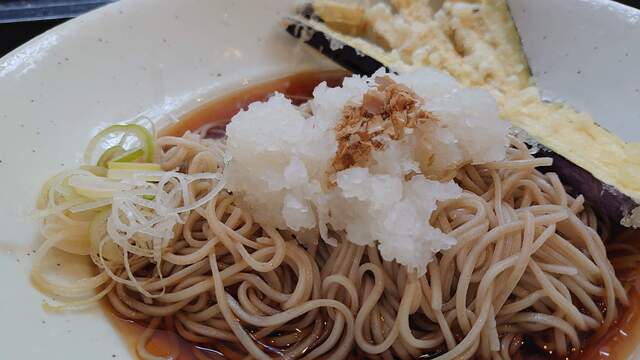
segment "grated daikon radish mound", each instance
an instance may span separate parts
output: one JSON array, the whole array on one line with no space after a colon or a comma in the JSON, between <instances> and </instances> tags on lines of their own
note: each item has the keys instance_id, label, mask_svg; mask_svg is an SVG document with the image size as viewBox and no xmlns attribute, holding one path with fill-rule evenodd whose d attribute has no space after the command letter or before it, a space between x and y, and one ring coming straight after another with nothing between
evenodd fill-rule
<instances>
[{"instance_id":1,"label":"grated daikon radish mound","mask_svg":"<svg viewBox=\"0 0 640 360\"><path fill-rule=\"evenodd\" d=\"M227 188L239 196L243 204L250 209L258 222L297 232L300 239L313 239L318 232L324 241L335 243L332 232L344 232L348 240L359 245L376 244L385 260L395 260L422 273L436 252L454 246L456 241L431 225L428 220L440 201L458 198L463 191L451 178L460 166L504 160L506 154L508 123L500 119L495 101L485 90L463 88L450 76L432 69L422 69L415 72L399 75L389 74L379 71L370 78L355 76L345 79L342 87L330 88L323 83L314 90L313 99L298 108L279 93L264 102L255 103L233 117L227 128L227 163L223 174Z\"/></svg>"}]
</instances>

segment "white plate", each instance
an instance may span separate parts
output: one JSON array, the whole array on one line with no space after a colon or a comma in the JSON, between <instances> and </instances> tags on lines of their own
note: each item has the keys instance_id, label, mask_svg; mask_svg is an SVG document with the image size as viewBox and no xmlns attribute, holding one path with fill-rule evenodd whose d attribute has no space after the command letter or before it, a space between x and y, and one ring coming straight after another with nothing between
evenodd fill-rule
<instances>
[{"instance_id":1,"label":"white plate","mask_svg":"<svg viewBox=\"0 0 640 360\"><path fill-rule=\"evenodd\" d=\"M37 223L29 215L42 182L56 172L79 165L80 153L92 135L101 127L145 115L155 119L181 113L232 88L303 69L333 66L305 48L299 47L279 27L279 19L289 11L290 0L262 0L225 1L208 0L124 0L64 24L26 44L0 60L0 229L0 359L114 359L130 358L129 349L98 309L77 313L52 314L45 312L41 306L44 296L33 289L29 280L30 254L38 240ZM574 81L575 66L559 58L554 65L559 81ZM570 1L579 7L599 6L604 1L556 0L556 2ZM620 75L624 67L603 65L602 69ZM605 99L623 95L615 89L601 94ZM543 24L529 26L524 37L537 32ZM557 94L569 98L580 98L580 92ZM617 39L627 42L637 50L637 39ZM570 38L564 46L571 50ZM598 119L606 126L607 117ZM586 110L601 110L584 105ZM610 21L621 21L612 16Z\"/></svg>"},{"instance_id":2,"label":"white plate","mask_svg":"<svg viewBox=\"0 0 640 360\"><path fill-rule=\"evenodd\" d=\"M279 26L280 18L290 11L290 1L130 0L113 4L64 24L28 43L0 60L0 226L3 230L0 242L0 359L104 359L125 359L130 357L129 349L98 309L81 313L49 314L41 306L44 296L33 289L29 280L30 253L38 239L36 222L28 216L42 182L58 171L79 165L80 153L97 129L142 115L156 119L170 113L175 116L229 89L305 69L334 66L305 47L299 46Z\"/></svg>"},{"instance_id":3,"label":"white plate","mask_svg":"<svg viewBox=\"0 0 640 360\"><path fill-rule=\"evenodd\" d=\"M599 123L626 141L640 141L640 65L640 10L609 0L508 0L514 20L520 33L528 59L538 86L543 89L543 96L547 99L566 101L578 109L590 112Z\"/></svg>"}]
</instances>

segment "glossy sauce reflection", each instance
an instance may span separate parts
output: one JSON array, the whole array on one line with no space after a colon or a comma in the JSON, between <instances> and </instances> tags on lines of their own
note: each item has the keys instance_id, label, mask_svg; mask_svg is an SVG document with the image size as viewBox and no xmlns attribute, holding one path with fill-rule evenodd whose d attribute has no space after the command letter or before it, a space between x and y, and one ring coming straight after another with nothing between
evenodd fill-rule
<instances>
[{"instance_id":1,"label":"glossy sauce reflection","mask_svg":"<svg viewBox=\"0 0 640 360\"><path fill-rule=\"evenodd\" d=\"M188 130L194 131L207 124L220 124L221 128L239 111L246 108L252 102L264 100L275 92L280 92L291 98L293 102L299 104L310 98L313 90L321 81L326 81L329 86L338 86L347 73L343 71L313 71L300 73L237 90L204 105L185 115L180 121L161 130L160 135L180 136ZM598 338L590 338L584 343L581 351L572 354L567 358L576 360L615 359L626 359L640 343L640 331L636 331L640 323L640 267L619 275L628 291L630 299L630 306L626 308L621 307L615 324L604 334ZM195 344L185 341L173 332L165 331L162 326L154 334L147 344L147 350L153 354L164 356L178 352L177 360L243 359L247 356L237 345L218 341L206 344ZM136 356L136 348L138 340L145 330L145 324L123 319L117 316L108 304L104 304L105 310L109 314L114 326L121 334L130 347L132 355ZM546 359L555 357L534 348L525 347L514 359ZM621 241L640 248L640 232L628 231L617 236L616 242ZM365 354L353 351L352 359L365 359Z\"/></svg>"},{"instance_id":2,"label":"glossy sauce reflection","mask_svg":"<svg viewBox=\"0 0 640 360\"><path fill-rule=\"evenodd\" d=\"M182 117L179 122L170 125L160 131L160 136L168 135L180 136L188 130L196 130L208 123L226 123L238 112L254 102L264 100L274 93L279 92L284 94L296 104L300 104L310 98L315 87L325 80L329 86L334 87L340 85L347 72L340 70L332 70L330 71L308 71L247 87L236 90L198 108Z\"/></svg>"},{"instance_id":3,"label":"glossy sauce reflection","mask_svg":"<svg viewBox=\"0 0 640 360\"><path fill-rule=\"evenodd\" d=\"M632 354L637 353L640 348L640 262L636 267L631 270L617 273L618 277L627 291L630 302L629 306L625 308L620 305L618 316L613 326L603 335L597 338L593 337L588 340L581 352L572 357L572 359L580 360L613 359L628 359ZM640 230L626 230L614 236L614 242L627 244L640 249ZM616 261L613 257L611 261Z\"/></svg>"}]
</instances>

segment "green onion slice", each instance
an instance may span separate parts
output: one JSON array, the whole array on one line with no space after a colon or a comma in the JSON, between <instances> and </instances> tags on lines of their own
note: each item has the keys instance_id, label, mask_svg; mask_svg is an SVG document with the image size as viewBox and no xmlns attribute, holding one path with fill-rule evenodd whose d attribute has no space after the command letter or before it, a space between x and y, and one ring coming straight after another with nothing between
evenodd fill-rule
<instances>
[{"instance_id":1,"label":"green onion slice","mask_svg":"<svg viewBox=\"0 0 640 360\"><path fill-rule=\"evenodd\" d=\"M97 162L98 166L104 166L111 161L128 162L133 161L152 162L154 155L154 140L152 135L145 127L135 124L127 125L113 125L99 132L90 142L85 152L84 158L85 163L90 164L94 161L96 152L102 149L105 149L98 158Z\"/></svg>"}]
</instances>

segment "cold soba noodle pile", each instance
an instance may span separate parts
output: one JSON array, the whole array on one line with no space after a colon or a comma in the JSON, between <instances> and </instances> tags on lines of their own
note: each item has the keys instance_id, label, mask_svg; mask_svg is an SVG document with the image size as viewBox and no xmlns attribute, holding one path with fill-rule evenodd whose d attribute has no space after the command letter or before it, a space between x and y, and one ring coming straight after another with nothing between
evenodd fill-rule
<instances>
[{"instance_id":1,"label":"cold soba noodle pile","mask_svg":"<svg viewBox=\"0 0 640 360\"><path fill-rule=\"evenodd\" d=\"M32 278L40 288L66 302L52 307L76 308L105 297L120 316L148 324L136 350L143 359L157 358L144 347L156 329L172 330L191 343L206 344L233 357L230 344L238 344L253 358L344 358L355 352L387 358L415 358L425 354L444 359L479 357L505 360L517 354L525 338L547 351L562 355L578 350L587 334L606 331L629 300L608 259L604 244L608 232L581 197L571 197L555 174L539 172L536 167L549 165L552 159L532 157L525 144L508 134L508 124L499 118L494 99L482 90L460 88L452 78L430 69L403 75L378 73L371 78L347 77L341 87L318 86L309 101L297 107L279 93L233 116L224 138L211 139L211 126L179 136L155 137L141 125L120 125L106 129L91 142L85 159L93 165L60 174L45 184L40 202L45 241L37 255ZM42 259L52 247L90 257L99 271L96 276L73 283L56 283L43 273Z\"/></svg>"}]
</instances>

